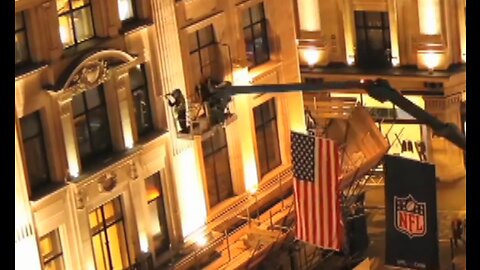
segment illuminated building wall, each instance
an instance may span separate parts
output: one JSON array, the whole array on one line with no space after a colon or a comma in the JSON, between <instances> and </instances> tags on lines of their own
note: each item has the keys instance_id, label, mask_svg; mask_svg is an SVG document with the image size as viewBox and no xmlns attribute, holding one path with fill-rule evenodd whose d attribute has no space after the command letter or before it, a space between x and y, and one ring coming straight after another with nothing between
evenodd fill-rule
<instances>
[{"instance_id":1,"label":"illuminated building wall","mask_svg":"<svg viewBox=\"0 0 480 270\"><path fill-rule=\"evenodd\" d=\"M127 0L89 1L72 0L39 2L30 0L22 0L15 3L16 27L15 105L17 125L16 159L22 166L16 164L16 207L18 214L16 229L16 252L32 254L29 269L40 269L54 266L60 269L101 269L107 265L123 268L150 255L156 265L164 263L191 243L210 220L229 207L244 194L255 189L290 166L289 147L289 129L302 130L304 126L302 97L300 93L235 96L231 109L237 119L225 127L232 194L213 205L210 168L205 159L204 136L179 136L175 112L166 102L164 95L178 88L187 97L187 106L194 103L197 64L190 55L190 35L210 24L214 27L215 37L216 48L199 54L210 54L218 66L212 66L212 76L238 84L283 83L300 81L293 19L294 3L280 3L274 0L263 0L263 17L256 17L260 1L216 1L212 0L174 1ZM263 55L256 55L250 43L246 43L247 29L254 30L256 24L264 26ZM254 115L254 109L274 99L274 119ZM276 132L278 148L264 150L266 138L257 133ZM262 160L266 150L276 154L268 164ZM249 17L248 26L240 24L246 13ZM232 74L238 66L244 75ZM291 14L292 20L285 20L285 14ZM201 64L207 69L208 61Z\"/></svg>"}]
</instances>

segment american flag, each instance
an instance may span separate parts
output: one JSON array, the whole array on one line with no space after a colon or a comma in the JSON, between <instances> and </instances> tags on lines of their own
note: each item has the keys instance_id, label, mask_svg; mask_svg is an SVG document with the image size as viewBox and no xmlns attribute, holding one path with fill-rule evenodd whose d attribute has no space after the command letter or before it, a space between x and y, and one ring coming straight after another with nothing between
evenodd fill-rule
<instances>
[{"instance_id":1,"label":"american flag","mask_svg":"<svg viewBox=\"0 0 480 270\"><path fill-rule=\"evenodd\" d=\"M343 224L341 220L342 215L338 190L340 171L339 153L336 144L330 139L318 137L292 132L291 135L294 178L294 184L296 215L296 237L301 240L325 249L340 250L343 238Z\"/></svg>"}]
</instances>

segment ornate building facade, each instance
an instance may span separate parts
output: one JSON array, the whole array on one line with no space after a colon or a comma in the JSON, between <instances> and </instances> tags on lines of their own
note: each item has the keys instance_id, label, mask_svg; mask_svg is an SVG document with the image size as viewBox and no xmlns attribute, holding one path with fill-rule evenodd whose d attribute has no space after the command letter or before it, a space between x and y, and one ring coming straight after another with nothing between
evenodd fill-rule
<instances>
[{"instance_id":1,"label":"ornate building facade","mask_svg":"<svg viewBox=\"0 0 480 270\"><path fill-rule=\"evenodd\" d=\"M228 107L232 115L223 123L214 122L199 93L204 84L228 81L236 85L292 83L310 80L366 79L384 76L398 89L419 90L411 93L428 110L444 119L458 124L463 121L460 104L465 98L465 72L461 64L465 62L465 0L358 1L274 0L55 0L16 0L15 7L15 248L17 269L121 269L137 267L185 269L197 263L211 269L244 267L268 252L274 243L289 238L284 222L292 216L290 130L305 130L304 111L312 101L300 93L236 95ZM435 164L455 160L455 170L437 165L439 178L449 181L464 176L463 155L453 145L431 135L422 124L406 121L414 140L426 139L429 157ZM185 133L178 120L181 114L166 98L178 88L184 97L188 128ZM400 74L357 71L372 65L414 69ZM364 99L359 90L331 95ZM278 265L291 266L291 261L277 260ZM431 87L439 84L443 86L441 94ZM381 57L388 48L389 63ZM416 10L412 16L401 16L410 10Z\"/></svg>"}]
</instances>

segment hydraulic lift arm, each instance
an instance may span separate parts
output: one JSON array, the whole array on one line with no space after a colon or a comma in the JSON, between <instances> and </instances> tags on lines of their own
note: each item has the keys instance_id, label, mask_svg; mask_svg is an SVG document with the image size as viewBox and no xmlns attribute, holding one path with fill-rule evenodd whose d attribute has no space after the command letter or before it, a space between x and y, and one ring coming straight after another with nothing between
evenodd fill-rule
<instances>
[{"instance_id":1,"label":"hydraulic lift arm","mask_svg":"<svg viewBox=\"0 0 480 270\"><path fill-rule=\"evenodd\" d=\"M387 80L378 79L376 80L333 82L311 83L278 84L264 85L233 86L228 82L224 82L214 87L212 97L224 100L230 100L231 96L238 94L280 93L298 91L310 92L343 90L350 89L363 89L373 98L381 102L389 101L432 129L436 135L443 137L465 151L466 151L466 138L455 124L442 122L437 118L433 116L407 99L399 92L390 86Z\"/></svg>"}]
</instances>

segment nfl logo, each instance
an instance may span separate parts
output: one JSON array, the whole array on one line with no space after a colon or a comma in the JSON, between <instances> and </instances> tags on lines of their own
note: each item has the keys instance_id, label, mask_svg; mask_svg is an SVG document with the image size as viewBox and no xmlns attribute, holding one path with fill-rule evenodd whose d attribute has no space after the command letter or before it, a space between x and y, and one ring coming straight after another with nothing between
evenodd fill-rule
<instances>
[{"instance_id":1,"label":"nfl logo","mask_svg":"<svg viewBox=\"0 0 480 270\"><path fill-rule=\"evenodd\" d=\"M426 214L426 202L417 202L410 193L408 196L403 198L401 197L394 196L394 225L397 230L402 233L406 235L410 238L421 237L425 235L427 231Z\"/></svg>"}]
</instances>

